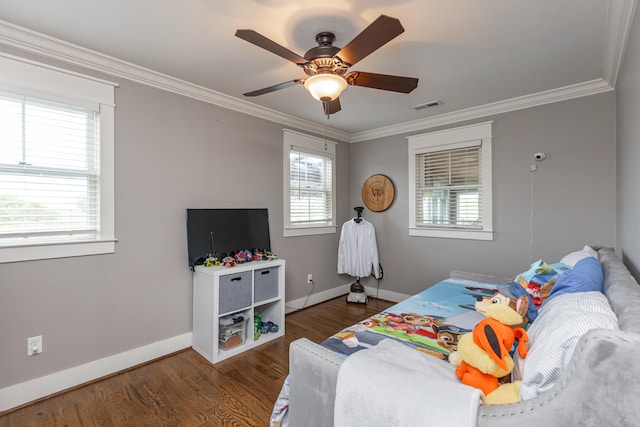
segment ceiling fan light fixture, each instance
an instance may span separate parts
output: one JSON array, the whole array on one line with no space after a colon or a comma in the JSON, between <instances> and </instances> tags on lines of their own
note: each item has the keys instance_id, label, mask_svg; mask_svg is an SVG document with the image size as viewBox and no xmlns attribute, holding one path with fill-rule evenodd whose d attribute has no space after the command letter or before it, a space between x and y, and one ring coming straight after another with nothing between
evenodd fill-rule
<instances>
[{"instance_id":1,"label":"ceiling fan light fixture","mask_svg":"<svg viewBox=\"0 0 640 427\"><path fill-rule=\"evenodd\" d=\"M341 76L335 74L324 73L320 74L316 74L307 78L304 83L305 88L307 89L316 100L324 102L329 102L334 100L339 97L342 92L348 85L345 79Z\"/></svg>"}]
</instances>

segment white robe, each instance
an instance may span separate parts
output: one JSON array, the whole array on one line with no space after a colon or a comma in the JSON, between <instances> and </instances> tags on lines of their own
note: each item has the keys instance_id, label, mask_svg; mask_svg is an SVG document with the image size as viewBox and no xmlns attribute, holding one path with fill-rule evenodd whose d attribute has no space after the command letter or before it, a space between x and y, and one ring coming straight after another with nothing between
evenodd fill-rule
<instances>
[{"instance_id":1,"label":"white robe","mask_svg":"<svg viewBox=\"0 0 640 427\"><path fill-rule=\"evenodd\" d=\"M357 277L368 277L373 272L375 278L380 278L380 268L374 226L369 222L363 219L358 224L353 220L348 221L343 225L339 242L338 255L338 274L346 274Z\"/></svg>"}]
</instances>

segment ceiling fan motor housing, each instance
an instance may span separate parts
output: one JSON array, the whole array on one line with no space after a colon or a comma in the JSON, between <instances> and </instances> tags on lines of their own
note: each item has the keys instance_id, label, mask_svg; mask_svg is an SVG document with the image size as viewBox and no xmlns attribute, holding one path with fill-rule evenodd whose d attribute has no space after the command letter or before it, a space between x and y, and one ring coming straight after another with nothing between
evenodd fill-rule
<instances>
[{"instance_id":1,"label":"ceiling fan motor housing","mask_svg":"<svg viewBox=\"0 0 640 427\"><path fill-rule=\"evenodd\" d=\"M301 66L307 75L312 75L324 73L329 73L343 75L350 66L335 56L341 49L332 45L335 39L335 35L330 32L321 32L316 35L316 41L319 45L310 49L304 54L304 58L310 62Z\"/></svg>"}]
</instances>

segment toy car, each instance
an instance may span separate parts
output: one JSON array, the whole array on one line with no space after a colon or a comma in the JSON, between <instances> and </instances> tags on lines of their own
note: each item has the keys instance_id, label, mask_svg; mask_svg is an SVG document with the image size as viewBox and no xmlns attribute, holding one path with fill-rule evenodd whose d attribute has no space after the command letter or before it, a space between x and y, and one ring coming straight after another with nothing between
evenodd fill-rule
<instances>
[{"instance_id":1,"label":"toy car","mask_svg":"<svg viewBox=\"0 0 640 427\"><path fill-rule=\"evenodd\" d=\"M278 332L278 325L277 325L270 321L266 321L268 322L262 322L261 328L261 333L263 334L270 333L274 333Z\"/></svg>"},{"instance_id":2,"label":"toy car","mask_svg":"<svg viewBox=\"0 0 640 427\"><path fill-rule=\"evenodd\" d=\"M227 268L234 267L236 266L236 262L235 258L229 256L222 258L222 265L226 266Z\"/></svg>"},{"instance_id":3,"label":"toy car","mask_svg":"<svg viewBox=\"0 0 640 427\"><path fill-rule=\"evenodd\" d=\"M241 264L243 263L252 261L252 257L251 253L247 250L241 250L235 253L235 259L237 263Z\"/></svg>"},{"instance_id":4,"label":"toy car","mask_svg":"<svg viewBox=\"0 0 640 427\"><path fill-rule=\"evenodd\" d=\"M253 252L252 259L255 261L267 260L267 258L266 254L264 254L262 250L256 248L251 252Z\"/></svg>"},{"instance_id":5,"label":"toy car","mask_svg":"<svg viewBox=\"0 0 640 427\"><path fill-rule=\"evenodd\" d=\"M265 250L264 253L266 256L268 260L273 260L278 259L278 256L274 253L269 250Z\"/></svg>"},{"instance_id":6,"label":"toy car","mask_svg":"<svg viewBox=\"0 0 640 427\"><path fill-rule=\"evenodd\" d=\"M205 259L204 264L205 267L219 266L220 264L219 258L210 256Z\"/></svg>"}]
</instances>

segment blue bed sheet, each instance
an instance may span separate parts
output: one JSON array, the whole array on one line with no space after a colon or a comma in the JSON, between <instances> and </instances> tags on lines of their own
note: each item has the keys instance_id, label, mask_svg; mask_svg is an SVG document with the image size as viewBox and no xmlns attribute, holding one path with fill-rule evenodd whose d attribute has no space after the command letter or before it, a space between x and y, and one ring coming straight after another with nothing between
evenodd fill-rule
<instances>
[{"instance_id":1,"label":"blue bed sheet","mask_svg":"<svg viewBox=\"0 0 640 427\"><path fill-rule=\"evenodd\" d=\"M371 317L338 332L321 343L321 345L345 357L359 350L372 347L385 338L392 338L406 345L445 360L452 351L456 350L459 335L470 331L483 317L473 309L478 297L489 296L495 293L501 284L497 283L493 284L464 279L455 279L451 278L442 281L407 299Z\"/></svg>"}]
</instances>

